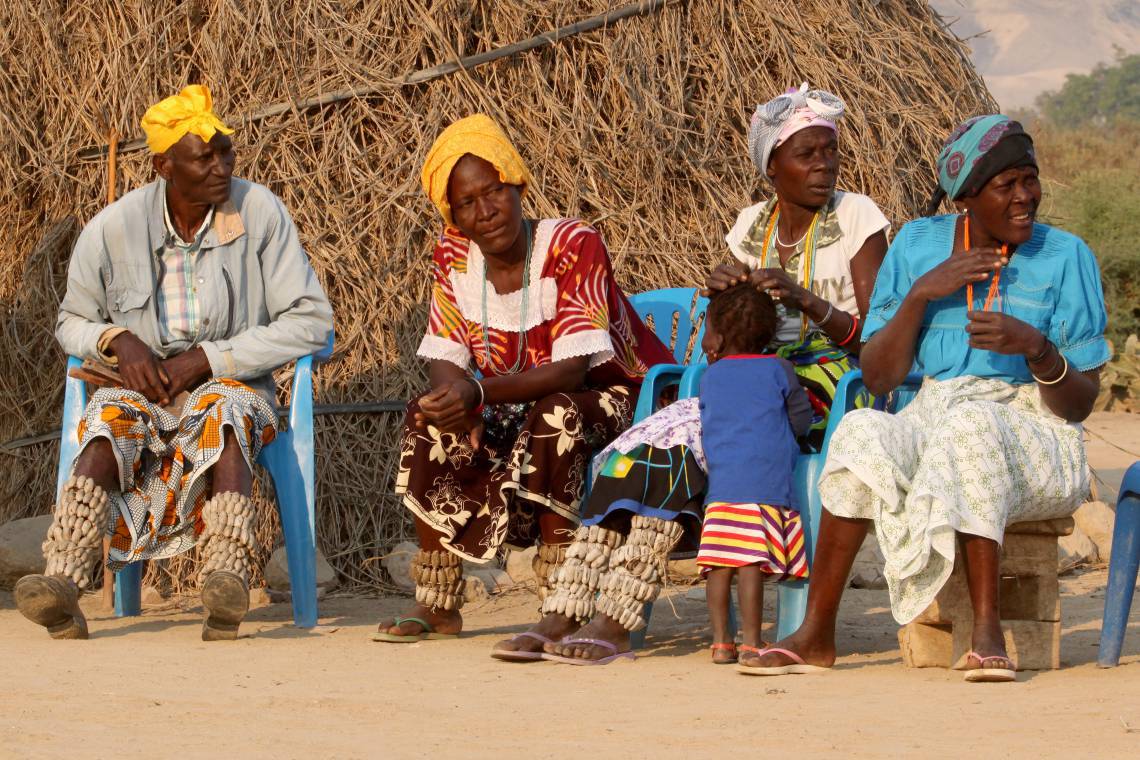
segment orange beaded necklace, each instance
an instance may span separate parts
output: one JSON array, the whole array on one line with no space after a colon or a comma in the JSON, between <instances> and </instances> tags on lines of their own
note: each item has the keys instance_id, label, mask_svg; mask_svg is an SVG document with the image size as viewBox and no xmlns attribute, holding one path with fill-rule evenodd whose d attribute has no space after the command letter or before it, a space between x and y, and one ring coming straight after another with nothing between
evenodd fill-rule
<instances>
[{"instance_id":1,"label":"orange beaded necklace","mask_svg":"<svg viewBox=\"0 0 1140 760\"><path fill-rule=\"evenodd\" d=\"M990 311L996 298L999 311L1001 307L1001 299L999 288L1002 269L998 269L993 275L987 295L983 304L983 311ZM963 242L964 250L968 252L970 248L969 215L963 214ZM974 310L973 283L966 283L966 298L969 312ZM1002 256L1008 258L1008 244L1003 243L1001 247Z\"/></svg>"}]
</instances>

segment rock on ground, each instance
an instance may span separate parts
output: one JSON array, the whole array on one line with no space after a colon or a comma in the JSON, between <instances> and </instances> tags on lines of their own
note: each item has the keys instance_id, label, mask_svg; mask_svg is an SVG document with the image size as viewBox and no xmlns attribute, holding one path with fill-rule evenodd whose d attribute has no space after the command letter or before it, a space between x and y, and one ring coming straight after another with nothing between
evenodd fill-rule
<instances>
[{"instance_id":1,"label":"rock on ground","mask_svg":"<svg viewBox=\"0 0 1140 760\"><path fill-rule=\"evenodd\" d=\"M1091 501L1082 505L1073 515L1076 527L1085 533L1095 546L1101 561L1108 562L1111 555L1113 531L1115 518L1115 510L1102 501Z\"/></svg>"},{"instance_id":2,"label":"rock on ground","mask_svg":"<svg viewBox=\"0 0 1140 760\"><path fill-rule=\"evenodd\" d=\"M382 560L382 565L394 585L405 591L414 591L415 583L411 577L411 566L412 560L419 549L418 545L409 541L403 541L396 545Z\"/></svg>"},{"instance_id":3,"label":"rock on ground","mask_svg":"<svg viewBox=\"0 0 1140 760\"><path fill-rule=\"evenodd\" d=\"M465 578L464 593L464 602L473 602L485 599L489 596L488 589L483 580L475 576L469 576Z\"/></svg>"},{"instance_id":4,"label":"rock on ground","mask_svg":"<svg viewBox=\"0 0 1140 760\"><path fill-rule=\"evenodd\" d=\"M1060 537L1058 541L1058 572L1063 573L1081 565L1094 563L1098 560L1097 547L1089 537L1079 526L1075 525L1072 534Z\"/></svg>"},{"instance_id":5,"label":"rock on ground","mask_svg":"<svg viewBox=\"0 0 1140 760\"><path fill-rule=\"evenodd\" d=\"M287 552L285 547L281 546L274 551L264 570L264 575L268 586L275 591L287 591L291 588L287 560ZM335 572L318 548L316 556L316 578L318 588L326 589L335 587L337 580Z\"/></svg>"},{"instance_id":6,"label":"rock on ground","mask_svg":"<svg viewBox=\"0 0 1140 760\"><path fill-rule=\"evenodd\" d=\"M41 548L52 520L51 514L9 521L0 527L0 588L11 588L19 578L25 575L42 573L47 565Z\"/></svg>"},{"instance_id":7,"label":"rock on ground","mask_svg":"<svg viewBox=\"0 0 1140 760\"><path fill-rule=\"evenodd\" d=\"M887 585L882 571L885 561L873 532L869 532L854 561L849 582L850 587L865 589L886 589Z\"/></svg>"},{"instance_id":8,"label":"rock on ground","mask_svg":"<svg viewBox=\"0 0 1140 760\"><path fill-rule=\"evenodd\" d=\"M511 551L507 553L506 562L506 572L516 584L531 582L536 580L533 568L533 562L537 552L537 547L532 546L522 551Z\"/></svg>"}]
</instances>

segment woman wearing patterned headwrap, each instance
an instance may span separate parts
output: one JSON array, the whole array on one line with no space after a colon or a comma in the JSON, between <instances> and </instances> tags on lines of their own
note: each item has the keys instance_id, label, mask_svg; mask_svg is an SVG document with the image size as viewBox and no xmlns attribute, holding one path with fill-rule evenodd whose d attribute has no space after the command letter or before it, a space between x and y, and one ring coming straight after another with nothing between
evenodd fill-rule
<instances>
[{"instance_id":1,"label":"woman wearing patterned headwrap","mask_svg":"<svg viewBox=\"0 0 1140 760\"><path fill-rule=\"evenodd\" d=\"M852 561L872 522L886 561L885 571L896 621L910 622L930 604L951 573L960 546L974 614L972 651L965 657L966 681L995 681L1015 678L1000 627L998 600L1000 547L1007 524L1071 515L1089 489L1089 474L1079 424L1090 412L1099 388L1099 368L1111 357L1104 335L1106 315L1096 258L1080 238L1034 221L1042 193L1032 143L1019 124L999 114L970 119L951 134L938 158L939 186L930 210L947 196L963 211L959 214L924 218L908 223L893 242L879 275L864 328L863 371L867 386L877 394L893 390L912 369L927 377L917 397L897 416L864 409L846 416L833 437L819 488L824 506L805 622L797 632L752 663L755 674L778 675L831 666L835 657L834 634L838 604Z\"/></svg>"},{"instance_id":2,"label":"woman wearing patterned headwrap","mask_svg":"<svg viewBox=\"0 0 1140 760\"><path fill-rule=\"evenodd\" d=\"M638 386L651 365L672 360L670 353L640 320L615 280L605 245L597 231L577 219L530 219L523 215L521 200L531 179L521 157L499 126L481 113L455 122L441 133L428 154L422 174L423 187L446 223L433 256L433 283L428 328L417 354L430 361L431 390L408 406L396 489L413 515L421 549L411 563L417 600L410 613L381 623L374 639L393 643L452 637L462 629L463 561L490 562L504 545L521 549L539 543L536 565L541 594L545 594L549 570L560 562L576 526L588 456L628 426Z\"/></svg>"},{"instance_id":3,"label":"woman wearing patterned headwrap","mask_svg":"<svg viewBox=\"0 0 1140 760\"><path fill-rule=\"evenodd\" d=\"M791 362L812 403L813 418L808 440L819 445L837 381L854 363L859 349L859 332L877 270L886 251L889 222L868 197L836 190L839 156L836 125L845 107L833 94L802 86L756 108L748 138L750 157L774 191L773 198L743 210L725 239L737 262L718 267L708 278L709 291L721 291L748 280L778 300L779 322L772 350ZM582 515L584 524L605 538L594 538L603 552L605 540L622 541L630 523L679 539L682 529L695 540L700 534L706 478L698 401L694 398L672 404L620 436L596 459L598 477ZM625 585L640 592L616 616L604 589L595 608L592 591L609 579L581 571L590 582L555 589L555 599L569 595L578 609L599 613L569 641L546 645L545 651L566 661L600 662L628 649L630 632L644 626L640 603L658 595L661 581L655 574L647 587L628 580ZM773 559L770 571L780 575L795 567L803 552L799 514L791 510L766 528L762 539ZM555 610L533 632L540 635L565 625ZM726 629L713 632L720 649L730 649L731 639ZM759 647L759 631L747 631L745 646Z\"/></svg>"}]
</instances>

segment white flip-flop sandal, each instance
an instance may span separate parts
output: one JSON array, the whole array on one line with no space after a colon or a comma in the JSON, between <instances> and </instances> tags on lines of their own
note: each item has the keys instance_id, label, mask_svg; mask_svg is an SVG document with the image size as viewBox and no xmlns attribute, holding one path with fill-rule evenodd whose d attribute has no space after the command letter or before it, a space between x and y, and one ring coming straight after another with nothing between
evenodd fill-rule
<instances>
[{"instance_id":1,"label":"white flip-flop sandal","mask_svg":"<svg viewBox=\"0 0 1140 760\"><path fill-rule=\"evenodd\" d=\"M983 656L974 651L970 651L965 658L967 663L971 657L977 659L981 667L967 670L964 675L964 682L1011 682L1016 680L1016 671L1011 668L1003 668L985 667L986 662L993 661L1002 661L1012 666L1012 661L1009 657L1001 655Z\"/></svg>"}]
</instances>

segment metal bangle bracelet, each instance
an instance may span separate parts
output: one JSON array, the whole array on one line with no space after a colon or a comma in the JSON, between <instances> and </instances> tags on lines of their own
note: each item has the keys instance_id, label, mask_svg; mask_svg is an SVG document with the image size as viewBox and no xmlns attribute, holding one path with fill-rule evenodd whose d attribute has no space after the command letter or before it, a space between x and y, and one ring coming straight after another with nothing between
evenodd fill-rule
<instances>
[{"instance_id":1,"label":"metal bangle bracelet","mask_svg":"<svg viewBox=\"0 0 1140 760\"><path fill-rule=\"evenodd\" d=\"M816 323L817 327L822 328L832 317L834 313L834 305L830 302L828 302L828 308L826 313L823 319Z\"/></svg>"},{"instance_id":2,"label":"metal bangle bracelet","mask_svg":"<svg viewBox=\"0 0 1140 760\"><path fill-rule=\"evenodd\" d=\"M477 410L482 408L484 406L485 396L485 391L481 383L477 378L470 374L467 379L471 381L479 391L479 402L472 408Z\"/></svg>"},{"instance_id":3,"label":"metal bangle bracelet","mask_svg":"<svg viewBox=\"0 0 1140 760\"><path fill-rule=\"evenodd\" d=\"M1053 385L1062 381L1068 373L1069 367L1067 360L1062 353L1058 352L1061 358L1062 369L1059 375L1054 380L1044 380L1035 374L1031 373L1034 379L1041 385Z\"/></svg>"}]
</instances>

